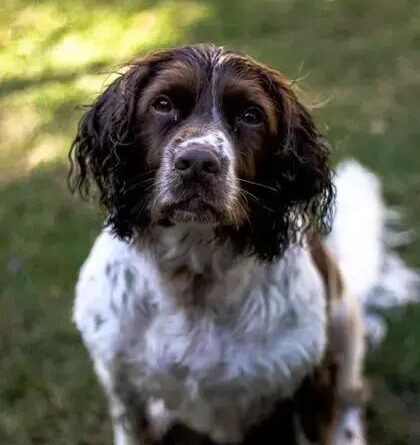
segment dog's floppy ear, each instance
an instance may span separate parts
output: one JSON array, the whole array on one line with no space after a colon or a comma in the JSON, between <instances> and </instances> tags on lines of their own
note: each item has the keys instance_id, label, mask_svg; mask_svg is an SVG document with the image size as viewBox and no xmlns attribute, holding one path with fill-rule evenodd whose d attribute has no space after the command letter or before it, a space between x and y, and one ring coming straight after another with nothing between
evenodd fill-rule
<instances>
[{"instance_id":1,"label":"dog's floppy ear","mask_svg":"<svg viewBox=\"0 0 420 445\"><path fill-rule=\"evenodd\" d=\"M253 214L254 223L253 238L256 252L263 258L270 259L281 254L286 246L300 239L301 235L310 227L323 232L330 228L334 188L332 182L332 173L329 163L329 148L327 142L319 133L308 110L298 99L287 80L279 73L266 67L261 67L261 76L265 87L275 105L277 116L277 129L270 139L265 165L256 179L260 183L268 185L272 189L258 190L259 198L263 206L254 205Z\"/></svg>"},{"instance_id":2,"label":"dog's floppy ear","mask_svg":"<svg viewBox=\"0 0 420 445\"><path fill-rule=\"evenodd\" d=\"M273 93L277 100L277 106L279 113L277 136L277 147L274 154L277 161L277 166L282 172L282 188L291 201L302 204L306 209L312 207L312 212L316 222L321 219L320 223L328 225L328 221L323 218L328 216L331 202L334 193L331 181L330 152L326 139L318 132L311 115L307 108L301 103L287 81L279 73L275 73L272 85L274 89Z\"/></svg>"},{"instance_id":3,"label":"dog's floppy ear","mask_svg":"<svg viewBox=\"0 0 420 445\"><path fill-rule=\"evenodd\" d=\"M117 78L89 107L80 120L76 136L70 152L70 159L72 163L70 175L70 185L73 190L78 189L83 197L88 196L92 179L96 182L101 192L106 193L112 179L112 167L116 165L115 161L119 149L133 138L132 127L135 110L137 80L142 76L133 69L129 72ZM104 204L106 204L106 196L103 196Z\"/></svg>"},{"instance_id":4,"label":"dog's floppy ear","mask_svg":"<svg viewBox=\"0 0 420 445\"><path fill-rule=\"evenodd\" d=\"M147 223L147 212L139 212L139 208L147 201L147 197L139 180L145 167L145 151L140 139L139 118L137 114L137 106L140 95L148 80L153 63L163 58L156 54L134 62L126 72L113 81L88 109L84 114L79 124L76 137L72 145L69 155L71 166L69 176L69 184L72 191L79 191L82 197L88 197L94 183L101 206L107 211L107 223L119 237L126 238L132 235L134 218L138 226ZM131 213L136 210L138 212L135 216ZM132 205L137 202L137 207Z\"/></svg>"}]
</instances>

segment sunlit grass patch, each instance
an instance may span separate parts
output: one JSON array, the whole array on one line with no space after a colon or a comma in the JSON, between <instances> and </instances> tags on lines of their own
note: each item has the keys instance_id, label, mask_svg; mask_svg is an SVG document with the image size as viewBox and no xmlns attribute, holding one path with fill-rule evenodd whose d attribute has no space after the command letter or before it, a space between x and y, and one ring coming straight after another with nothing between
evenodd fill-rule
<instances>
[{"instance_id":1,"label":"sunlit grass patch","mask_svg":"<svg viewBox=\"0 0 420 445\"><path fill-rule=\"evenodd\" d=\"M0 129L2 136L0 140L0 175L3 182L17 176L28 173L40 163L56 160L65 156L71 141L71 134L75 131L76 121L80 111L80 105L87 95L87 91L81 88L70 88L65 84L56 82L46 84L41 87L27 89L15 92L3 98L0 111Z\"/></svg>"},{"instance_id":2,"label":"sunlit grass patch","mask_svg":"<svg viewBox=\"0 0 420 445\"><path fill-rule=\"evenodd\" d=\"M205 16L207 9L205 5L190 1L165 0L153 6L135 7L135 3L101 3L89 5L83 2L15 2L7 1L1 21L2 30L0 60L0 130L2 134L0 141L0 173L2 181L27 173L42 163L64 159L76 127L76 122L82 111L81 105L90 103L111 79L120 66L131 59L158 45L169 45L181 40L187 27Z\"/></svg>"},{"instance_id":3,"label":"sunlit grass patch","mask_svg":"<svg viewBox=\"0 0 420 445\"><path fill-rule=\"evenodd\" d=\"M79 70L93 64L104 63L110 64L128 59L157 45L170 45L182 38L185 28L206 15L207 7L191 1L165 0L154 6L142 8L139 1L140 10L134 10L133 6L127 8L123 1L121 4L104 2L91 6L82 2L50 2L30 3L16 13L9 12L10 21L7 25L8 30L1 41L4 50L0 55L0 67L6 78L16 76L37 76L50 72Z\"/></svg>"}]
</instances>

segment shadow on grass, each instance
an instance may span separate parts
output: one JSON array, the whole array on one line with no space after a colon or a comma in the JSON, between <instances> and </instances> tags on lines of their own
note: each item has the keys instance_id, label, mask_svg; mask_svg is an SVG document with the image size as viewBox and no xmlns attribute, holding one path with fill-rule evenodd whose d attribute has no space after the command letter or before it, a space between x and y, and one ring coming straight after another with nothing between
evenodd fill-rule
<instances>
[{"instance_id":1,"label":"shadow on grass","mask_svg":"<svg viewBox=\"0 0 420 445\"><path fill-rule=\"evenodd\" d=\"M0 393L0 443L21 445L54 443L67 444L108 444L110 435L105 402L98 388L90 364L79 337L71 322L71 309L73 297L73 289L78 270L100 226L98 214L70 197L65 185L66 170L62 165L52 168L41 168L28 177L2 186L0 190L1 209L0 216L0 343L1 366Z\"/></svg>"},{"instance_id":2,"label":"shadow on grass","mask_svg":"<svg viewBox=\"0 0 420 445\"><path fill-rule=\"evenodd\" d=\"M420 417L420 407L418 402L420 398L420 381L418 376L420 368L420 306L414 306L392 311L388 315L390 328L387 338L383 345L369 357L367 367L368 375L371 381L372 397L368 412L368 425L371 438L376 439L371 443L379 443L383 445L416 445L420 443L420 425L418 421Z\"/></svg>"},{"instance_id":3,"label":"shadow on grass","mask_svg":"<svg viewBox=\"0 0 420 445\"><path fill-rule=\"evenodd\" d=\"M0 98L14 92L29 88L39 88L50 82L55 82L68 83L73 81L82 75L93 74L97 75L104 74L109 74L109 61L105 61L101 62L95 62L82 68L82 69L66 71L59 71L55 70L50 72L43 73L40 75L24 77L16 77L3 79L0 83Z\"/></svg>"}]
</instances>

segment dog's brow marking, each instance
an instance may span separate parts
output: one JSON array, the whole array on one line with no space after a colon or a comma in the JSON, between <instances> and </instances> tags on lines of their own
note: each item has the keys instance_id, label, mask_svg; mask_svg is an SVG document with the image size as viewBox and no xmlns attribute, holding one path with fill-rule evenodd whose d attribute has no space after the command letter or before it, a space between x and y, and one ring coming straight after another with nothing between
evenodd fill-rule
<instances>
[{"instance_id":1,"label":"dog's brow marking","mask_svg":"<svg viewBox=\"0 0 420 445\"><path fill-rule=\"evenodd\" d=\"M217 77L215 67L219 65L218 61L216 61L216 62L212 69L211 84L211 89L212 111L212 117L215 122L219 122L220 120L220 110L218 109L217 102L217 89L216 85L217 81Z\"/></svg>"}]
</instances>

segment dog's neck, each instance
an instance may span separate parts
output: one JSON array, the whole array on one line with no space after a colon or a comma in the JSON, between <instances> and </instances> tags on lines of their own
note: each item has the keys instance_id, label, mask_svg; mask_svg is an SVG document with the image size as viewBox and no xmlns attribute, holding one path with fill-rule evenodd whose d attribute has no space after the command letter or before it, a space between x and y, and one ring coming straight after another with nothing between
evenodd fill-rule
<instances>
[{"instance_id":1,"label":"dog's neck","mask_svg":"<svg viewBox=\"0 0 420 445\"><path fill-rule=\"evenodd\" d=\"M238 255L228 241L222 242L216 237L214 225L198 225L181 224L170 226L156 226L151 229L148 236L152 242L147 243L153 254L155 261L163 282L170 292L184 304L205 305L216 303L220 304L227 296L231 302L232 295L225 295L224 288L232 288L232 281L238 285L233 288L241 289L248 284L251 275L252 265L255 265L255 260L246 255Z\"/></svg>"}]
</instances>

